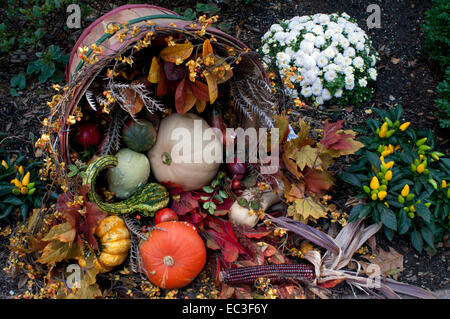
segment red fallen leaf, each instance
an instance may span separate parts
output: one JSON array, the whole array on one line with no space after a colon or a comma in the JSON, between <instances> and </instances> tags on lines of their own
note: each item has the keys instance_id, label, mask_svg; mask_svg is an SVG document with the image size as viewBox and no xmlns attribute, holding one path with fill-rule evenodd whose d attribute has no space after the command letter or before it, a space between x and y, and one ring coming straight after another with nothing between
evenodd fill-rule
<instances>
[{"instance_id":1,"label":"red fallen leaf","mask_svg":"<svg viewBox=\"0 0 450 319\"><path fill-rule=\"evenodd\" d=\"M177 65L174 63L169 62L165 62L164 65L164 70L166 77L168 81L180 80L185 76L185 72L186 68L184 65Z\"/></svg>"},{"instance_id":2,"label":"red fallen leaf","mask_svg":"<svg viewBox=\"0 0 450 319\"><path fill-rule=\"evenodd\" d=\"M304 180L307 187L310 191L316 193L320 193L329 189L334 185L331 175L327 172L314 169L310 169L309 167L305 167L305 169L301 172L304 176Z\"/></svg>"},{"instance_id":3,"label":"red fallen leaf","mask_svg":"<svg viewBox=\"0 0 450 319\"><path fill-rule=\"evenodd\" d=\"M345 279L337 279L335 280L331 280L326 282L320 283L317 284L318 287L325 288L332 288L334 287L343 281Z\"/></svg>"},{"instance_id":4,"label":"red fallen leaf","mask_svg":"<svg viewBox=\"0 0 450 319\"><path fill-rule=\"evenodd\" d=\"M265 226L261 226L256 229L253 228L246 225L242 225L241 228L241 233L247 237L248 238L259 239L264 237L270 234L271 233Z\"/></svg>"},{"instance_id":5,"label":"red fallen leaf","mask_svg":"<svg viewBox=\"0 0 450 319\"><path fill-rule=\"evenodd\" d=\"M188 81L188 82L193 93L196 98L202 101L208 102L209 100L209 95L208 86L205 84L199 81L195 81L195 82Z\"/></svg>"},{"instance_id":6,"label":"red fallen leaf","mask_svg":"<svg viewBox=\"0 0 450 319\"><path fill-rule=\"evenodd\" d=\"M180 216L180 220L185 221L197 226L197 227L201 228L199 224L201 224L206 217L206 214L203 213L200 209L201 208L198 208L194 210L194 211L184 215Z\"/></svg>"},{"instance_id":7,"label":"red fallen leaf","mask_svg":"<svg viewBox=\"0 0 450 319\"><path fill-rule=\"evenodd\" d=\"M353 135L343 133L343 132L337 133L343 126L343 119L335 123L328 123L328 118L324 124L323 134L320 143L325 146L326 149L343 150L351 148L351 144L345 139L349 138L353 138Z\"/></svg>"},{"instance_id":8,"label":"red fallen leaf","mask_svg":"<svg viewBox=\"0 0 450 319\"><path fill-rule=\"evenodd\" d=\"M219 299L229 299L234 295L235 289L234 287L226 285L225 283L222 283L221 292L219 296Z\"/></svg>"},{"instance_id":9,"label":"red fallen leaf","mask_svg":"<svg viewBox=\"0 0 450 319\"><path fill-rule=\"evenodd\" d=\"M179 82L178 80L176 81L167 81L167 95L171 96L175 96L177 85L178 87Z\"/></svg>"},{"instance_id":10,"label":"red fallen leaf","mask_svg":"<svg viewBox=\"0 0 450 319\"><path fill-rule=\"evenodd\" d=\"M241 254L246 256L250 256L249 255L245 248L240 245L233 231L231 223L228 221L221 220L220 218L213 218L209 216L205 219L205 225L207 228L206 233L209 238L214 241L216 245L209 247L212 249L217 246L220 247L224 261L230 263L236 261L240 253Z\"/></svg>"},{"instance_id":11,"label":"red fallen leaf","mask_svg":"<svg viewBox=\"0 0 450 319\"><path fill-rule=\"evenodd\" d=\"M268 259L272 264L284 264L291 263L290 260L275 247L272 245L265 243L268 246L265 246L264 253L263 252L264 257Z\"/></svg>"},{"instance_id":12,"label":"red fallen leaf","mask_svg":"<svg viewBox=\"0 0 450 319\"><path fill-rule=\"evenodd\" d=\"M236 298L241 299L253 299L251 287L248 285L243 285L235 287L235 290Z\"/></svg>"},{"instance_id":13,"label":"red fallen leaf","mask_svg":"<svg viewBox=\"0 0 450 319\"><path fill-rule=\"evenodd\" d=\"M199 204L197 199L193 196L191 192L185 191L181 193L180 192L179 196L174 197L171 203L170 208L175 211L177 215L182 216L188 213L193 211L197 208L199 208Z\"/></svg>"}]
</instances>

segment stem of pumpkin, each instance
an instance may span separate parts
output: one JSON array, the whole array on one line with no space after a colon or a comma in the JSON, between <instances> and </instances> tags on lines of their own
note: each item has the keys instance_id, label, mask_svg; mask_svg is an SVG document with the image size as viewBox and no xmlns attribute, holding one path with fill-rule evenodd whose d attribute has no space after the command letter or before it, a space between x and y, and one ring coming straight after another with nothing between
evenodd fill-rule
<instances>
[{"instance_id":1,"label":"stem of pumpkin","mask_svg":"<svg viewBox=\"0 0 450 319\"><path fill-rule=\"evenodd\" d=\"M272 265L261 265L237 268L224 270L219 273L219 281L230 285L243 284L252 284L259 278L269 278L272 283L280 283L287 280L312 281L315 277L315 270L313 265L309 264L274 264Z\"/></svg>"},{"instance_id":2,"label":"stem of pumpkin","mask_svg":"<svg viewBox=\"0 0 450 319\"><path fill-rule=\"evenodd\" d=\"M165 256L163 259L164 266L165 265L170 267L174 265L174 260L172 256Z\"/></svg>"}]
</instances>

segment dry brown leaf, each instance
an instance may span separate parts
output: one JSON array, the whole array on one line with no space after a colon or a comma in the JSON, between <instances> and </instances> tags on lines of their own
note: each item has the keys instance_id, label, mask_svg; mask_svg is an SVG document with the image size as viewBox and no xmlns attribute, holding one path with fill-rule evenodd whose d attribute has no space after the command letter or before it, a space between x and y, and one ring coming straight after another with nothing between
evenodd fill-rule
<instances>
[{"instance_id":1,"label":"dry brown leaf","mask_svg":"<svg viewBox=\"0 0 450 319\"><path fill-rule=\"evenodd\" d=\"M193 51L193 44L188 41L184 43L175 44L174 46L170 46L166 47L160 52L160 56L164 61L169 62L175 63L179 62L178 59L181 59L181 62L188 58L192 53Z\"/></svg>"},{"instance_id":2,"label":"dry brown leaf","mask_svg":"<svg viewBox=\"0 0 450 319\"><path fill-rule=\"evenodd\" d=\"M369 261L369 263L361 262L364 270L367 270L367 268L370 264L374 264L380 266L380 275L393 275L397 273L402 270L403 270L403 266L404 256L399 253L391 247L389 247L389 251L385 251L379 247L378 253L374 259L372 259L368 256L361 256L365 259Z\"/></svg>"},{"instance_id":3,"label":"dry brown leaf","mask_svg":"<svg viewBox=\"0 0 450 319\"><path fill-rule=\"evenodd\" d=\"M317 203L314 199L310 197L305 197L307 198L303 198L295 200L293 204L289 206L287 212L287 216L292 217L294 220L306 223L309 219L316 220L322 217L326 217L326 212L321 204Z\"/></svg>"},{"instance_id":4,"label":"dry brown leaf","mask_svg":"<svg viewBox=\"0 0 450 319\"><path fill-rule=\"evenodd\" d=\"M159 83L161 78L161 67L159 59L157 57L153 57L151 65L148 76L147 78L150 83Z\"/></svg>"},{"instance_id":5,"label":"dry brown leaf","mask_svg":"<svg viewBox=\"0 0 450 319\"><path fill-rule=\"evenodd\" d=\"M399 63L401 59L394 57L391 58L391 63L396 64L398 64Z\"/></svg>"}]
</instances>

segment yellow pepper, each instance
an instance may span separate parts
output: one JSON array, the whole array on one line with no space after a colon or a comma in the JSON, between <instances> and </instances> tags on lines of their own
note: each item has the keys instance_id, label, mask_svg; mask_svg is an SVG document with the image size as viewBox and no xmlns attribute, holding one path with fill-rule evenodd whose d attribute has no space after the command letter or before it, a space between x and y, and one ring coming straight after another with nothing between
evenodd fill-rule
<instances>
[{"instance_id":1,"label":"yellow pepper","mask_svg":"<svg viewBox=\"0 0 450 319\"><path fill-rule=\"evenodd\" d=\"M418 164L416 171L420 174L424 172L425 167L423 163L419 165Z\"/></svg>"},{"instance_id":2,"label":"yellow pepper","mask_svg":"<svg viewBox=\"0 0 450 319\"><path fill-rule=\"evenodd\" d=\"M371 181L370 183L370 187L373 191L374 190L378 189L380 185L379 182L378 178L375 176L374 176Z\"/></svg>"},{"instance_id":3,"label":"yellow pepper","mask_svg":"<svg viewBox=\"0 0 450 319\"><path fill-rule=\"evenodd\" d=\"M392 178L392 171L390 170L388 170L385 175L384 178L388 181L390 181Z\"/></svg>"},{"instance_id":4,"label":"yellow pepper","mask_svg":"<svg viewBox=\"0 0 450 319\"><path fill-rule=\"evenodd\" d=\"M404 123L401 125L400 125L399 129L402 131L404 131L409 127L411 123L410 122L406 122Z\"/></svg>"},{"instance_id":5,"label":"yellow pepper","mask_svg":"<svg viewBox=\"0 0 450 319\"><path fill-rule=\"evenodd\" d=\"M5 160L2 160L1 164L7 171L9 167Z\"/></svg>"},{"instance_id":6,"label":"yellow pepper","mask_svg":"<svg viewBox=\"0 0 450 319\"><path fill-rule=\"evenodd\" d=\"M21 194L26 195L28 192L28 188L23 186L23 187L20 188L20 190Z\"/></svg>"},{"instance_id":7,"label":"yellow pepper","mask_svg":"<svg viewBox=\"0 0 450 319\"><path fill-rule=\"evenodd\" d=\"M384 122L379 132L379 136L380 138L384 138L386 135L388 128L388 123L386 122Z\"/></svg>"},{"instance_id":8,"label":"yellow pepper","mask_svg":"<svg viewBox=\"0 0 450 319\"><path fill-rule=\"evenodd\" d=\"M416 212L416 210L414 206L415 205L411 205L409 208L411 212Z\"/></svg>"},{"instance_id":9,"label":"yellow pepper","mask_svg":"<svg viewBox=\"0 0 450 319\"><path fill-rule=\"evenodd\" d=\"M12 181L11 179L11 183L13 183L17 188L21 188L22 187L22 183L17 179L13 179Z\"/></svg>"},{"instance_id":10,"label":"yellow pepper","mask_svg":"<svg viewBox=\"0 0 450 319\"><path fill-rule=\"evenodd\" d=\"M377 201L378 196L377 198L377 194L372 194L371 197L371 199L375 201L376 199Z\"/></svg>"},{"instance_id":11,"label":"yellow pepper","mask_svg":"<svg viewBox=\"0 0 450 319\"><path fill-rule=\"evenodd\" d=\"M19 174L22 175L24 172L23 166L20 166L18 169Z\"/></svg>"},{"instance_id":12,"label":"yellow pepper","mask_svg":"<svg viewBox=\"0 0 450 319\"><path fill-rule=\"evenodd\" d=\"M446 180L442 180L441 187L442 188L446 188L447 186L447 184Z\"/></svg>"},{"instance_id":13,"label":"yellow pepper","mask_svg":"<svg viewBox=\"0 0 450 319\"><path fill-rule=\"evenodd\" d=\"M401 192L401 195L404 197L408 196L408 195L410 191L409 185L407 183L403 188Z\"/></svg>"},{"instance_id":14,"label":"yellow pepper","mask_svg":"<svg viewBox=\"0 0 450 319\"><path fill-rule=\"evenodd\" d=\"M22 181L22 185L27 186L29 184L30 180L30 172L27 172L23 178Z\"/></svg>"},{"instance_id":15,"label":"yellow pepper","mask_svg":"<svg viewBox=\"0 0 450 319\"><path fill-rule=\"evenodd\" d=\"M380 191L378 194L378 199L381 200L385 200L383 199L387 196L387 192L385 191Z\"/></svg>"}]
</instances>

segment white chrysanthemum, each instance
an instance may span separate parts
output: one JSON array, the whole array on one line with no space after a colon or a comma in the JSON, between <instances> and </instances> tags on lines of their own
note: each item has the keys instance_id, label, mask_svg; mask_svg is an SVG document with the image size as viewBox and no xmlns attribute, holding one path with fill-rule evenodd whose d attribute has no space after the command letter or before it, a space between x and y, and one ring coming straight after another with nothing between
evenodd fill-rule
<instances>
[{"instance_id":1,"label":"white chrysanthemum","mask_svg":"<svg viewBox=\"0 0 450 319\"><path fill-rule=\"evenodd\" d=\"M368 88L370 81L376 81L377 73L375 66L378 59L371 42L364 31L351 21L347 14L318 14L311 16L295 17L280 24L274 25L264 35L262 39L262 46L259 50L263 56L263 63L278 67L283 78L287 77L296 87L285 91L291 97L300 96L312 102L323 103L333 98L338 99L343 96L349 99L356 85L358 92L355 103L361 103L373 90ZM324 87L326 83L332 83L339 86L331 91ZM344 77L344 83L337 81L340 77ZM293 65L297 67L296 71L291 69Z\"/></svg>"},{"instance_id":2,"label":"white chrysanthemum","mask_svg":"<svg viewBox=\"0 0 450 319\"><path fill-rule=\"evenodd\" d=\"M348 20L349 18L350 20L350 16L345 12L344 12L342 13L341 14L341 15L343 18Z\"/></svg>"},{"instance_id":3,"label":"white chrysanthemum","mask_svg":"<svg viewBox=\"0 0 450 319\"><path fill-rule=\"evenodd\" d=\"M366 87L368 83L366 79L362 78L358 80L358 84L362 87Z\"/></svg>"},{"instance_id":4,"label":"white chrysanthemum","mask_svg":"<svg viewBox=\"0 0 450 319\"><path fill-rule=\"evenodd\" d=\"M323 53L328 59L332 59L336 54L335 48L334 50L333 47L330 46L324 50Z\"/></svg>"},{"instance_id":5,"label":"white chrysanthemum","mask_svg":"<svg viewBox=\"0 0 450 319\"><path fill-rule=\"evenodd\" d=\"M317 59L317 65L322 68L326 66L329 62L327 57L323 54L319 54L318 58Z\"/></svg>"},{"instance_id":6,"label":"white chrysanthemum","mask_svg":"<svg viewBox=\"0 0 450 319\"><path fill-rule=\"evenodd\" d=\"M315 38L314 45L318 48L319 48L326 43L326 39L322 36L318 36Z\"/></svg>"},{"instance_id":7,"label":"white chrysanthemum","mask_svg":"<svg viewBox=\"0 0 450 319\"><path fill-rule=\"evenodd\" d=\"M332 82L333 81L337 78L337 74L336 71L332 70L328 70L324 75L324 79L328 82Z\"/></svg>"},{"instance_id":8,"label":"white chrysanthemum","mask_svg":"<svg viewBox=\"0 0 450 319\"><path fill-rule=\"evenodd\" d=\"M323 27L320 25L315 25L317 26L313 27L312 32L316 34L317 35L323 35L324 33Z\"/></svg>"},{"instance_id":9,"label":"white chrysanthemum","mask_svg":"<svg viewBox=\"0 0 450 319\"><path fill-rule=\"evenodd\" d=\"M311 56L307 55L304 56L303 67L308 70L314 68L316 65L315 59Z\"/></svg>"},{"instance_id":10,"label":"white chrysanthemum","mask_svg":"<svg viewBox=\"0 0 450 319\"><path fill-rule=\"evenodd\" d=\"M273 36L273 38L277 41L281 43L282 42L284 42L288 34L288 33L281 31L280 32L276 32Z\"/></svg>"},{"instance_id":11,"label":"white chrysanthemum","mask_svg":"<svg viewBox=\"0 0 450 319\"><path fill-rule=\"evenodd\" d=\"M282 29L281 25L278 24L274 24L270 27L270 31L273 32L278 32L283 31L283 27Z\"/></svg>"},{"instance_id":12,"label":"white chrysanthemum","mask_svg":"<svg viewBox=\"0 0 450 319\"><path fill-rule=\"evenodd\" d=\"M342 37L339 42L340 46L345 49L349 47L350 43L345 37Z\"/></svg>"},{"instance_id":13,"label":"white chrysanthemum","mask_svg":"<svg viewBox=\"0 0 450 319\"><path fill-rule=\"evenodd\" d=\"M377 71L373 68L369 68L368 72L371 79L375 81L377 78Z\"/></svg>"},{"instance_id":14,"label":"white chrysanthemum","mask_svg":"<svg viewBox=\"0 0 450 319\"><path fill-rule=\"evenodd\" d=\"M364 60L362 58L358 56L359 57L354 58L353 60L353 64L355 67L355 68L359 69L363 67L364 65Z\"/></svg>"},{"instance_id":15,"label":"white chrysanthemum","mask_svg":"<svg viewBox=\"0 0 450 319\"><path fill-rule=\"evenodd\" d=\"M307 98L311 97L312 93L312 88L309 86L304 86L301 91L301 95L302 95Z\"/></svg>"},{"instance_id":16,"label":"white chrysanthemum","mask_svg":"<svg viewBox=\"0 0 450 319\"><path fill-rule=\"evenodd\" d=\"M311 85L312 84L317 80L318 72L315 68L309 70L303 75L304 77L305 84Z\"/></svg>"},{"instance_id":17,"label":"white chrysanthemum","mask_svg":"<svg viewBox=\"0 0 450 319\"><path fill-rule=\"evenodd\" d=\"M345 84L345 88L348 90L353 90L354 88L354 83L352 84Z\"/></svg>"},{"instance_id":18,"label":"white chrysanthemum","mask_svg":"<svg viewBox=\"0 0 450 319\"><path fill-rule=\"evenodd\" d=\"M346 57L354 57L356 53L355 49L354 48L349 46L350 47L348 47L344 50L343 55Z\"/></svg>"},{"instance_id":19,"label":"white chrysanthemum","mask_svg":"<svg viewBox=\"0 0 450 319\"><path fill-rule=\"evenodd\" d=\"M324 88L326 89L323 89L322 94L323 95L321 95L324 101L327 101L331 99L332 97L332 96L328 89Z\"/></svg>"},{"instance_id":20,"label":"white chrysanthemum","mask_svg":"<svg viewBox=\"0 0 450 319\"><path fill-rule=\"evenodd\" d=\"M322 105L324 102L323 98L321 97L323 96L317 96L315 100L317 104Z\"/></svg>"},{"instance_id":21,"label":"white chrysanthemum","mask_svg":"<svg viewBox=\"0 0 450 319\"><path fill-rule=\"evenodd\" d=\"M346 68L345 66L344 73L347 76L353 76L354 70L355 69L351 66L347 66Z\"/></svg>"},{"instance_id":22,"label":"white chrysanthemum","mask_svg":"<svg viewBox=\"0 0 450 319\"><path fill-rule=\"evenodd\" d=\"M316 37L313 33L309 32L304 35L304 39L313 43L314 43Z\"/></svg>"},{"instance_id":23,"label":"white chrysanthemum","mask_svg":"<svg viewBox=\"0 0 450 319\"><path fill-rule=\"evenodd\" d=\"M363 51L365 48L365 46L363 42L357 42L356 47L355 45L356 50L361 51Z\"/></svg>"}]
</instances>

